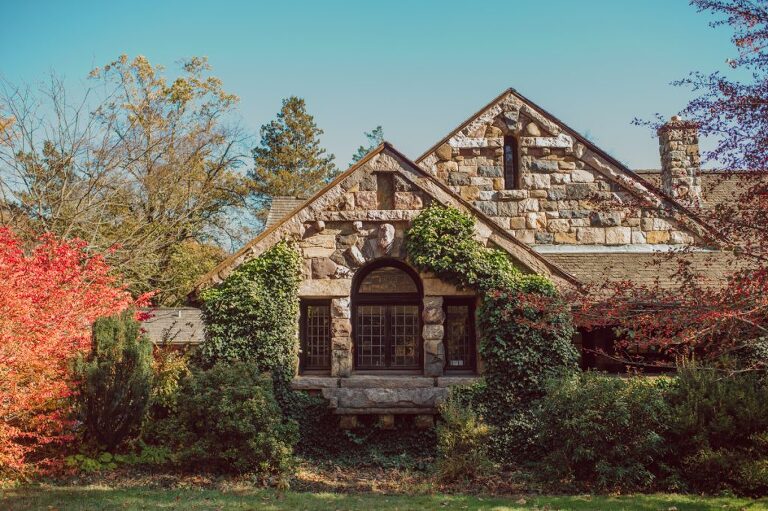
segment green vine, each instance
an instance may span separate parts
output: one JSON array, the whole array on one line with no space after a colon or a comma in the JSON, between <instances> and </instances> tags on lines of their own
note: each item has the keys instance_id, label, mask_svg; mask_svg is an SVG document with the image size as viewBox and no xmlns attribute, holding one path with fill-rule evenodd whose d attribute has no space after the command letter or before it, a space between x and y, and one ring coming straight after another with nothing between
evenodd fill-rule
<instances>
[{"instance_id":1,"label":"green vine","mask_svg":"<svg viewBox=\"0 0 768 511\"><path fill-rule=\"evenodd\" d=\"M297 251L287 242L281 241L259 256L243 264L235 270L218 286L205 290L201 296L203 303L202 309L206 332L205 339L199 351L199 362L208 368L219 361L246 361L255 363L261 372L271 372L276 382L287 383L293 377L298 353L297 337L299 304L298 291L301 275L301 259Z\"/></svg>"},{"instance_id":2,"label":"green vine","mask_svg":"<svg viewBox=\"0 0 768 511\"><path fill-rule=\"evenodd\" d=\"M497 458L508 462L532 447L535 430L532 413L533 403L544 395L548 380L576 369L577 353L572 341L574 331L568 306L559 297L555 286L545 277L521 272L502 251L485 247L474 238L474 220L456 209L432 205L415 218L406 236L406 246L409 259L419 270L433 272L440 278L463 288L475 289L481 296L481 304L477 313L480 332L479 350L484 364L484 380L475 391L464 392L471 397L472 403L496 429L492 448Z\"/></svg>"}]
</instances>

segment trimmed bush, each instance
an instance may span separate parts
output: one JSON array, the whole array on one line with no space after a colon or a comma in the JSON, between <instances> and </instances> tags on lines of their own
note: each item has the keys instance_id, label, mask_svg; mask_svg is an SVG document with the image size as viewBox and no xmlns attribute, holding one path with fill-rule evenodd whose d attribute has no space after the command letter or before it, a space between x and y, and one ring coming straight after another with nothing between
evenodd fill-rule
<instances>
[{"instance_id":1,"label":"trimmed bush","mask_svg":"<svg viewBox=\"0 0 768 511\"><path fill-rule=\"evenodd\" d=\"M552 381L545 396L538 404L535 415L540 434L538 443L540 458L533 466L537 476L548 481L569 484L578 489L617 490L631 491L646 490L663 486L670 473L664 462L673 446L667 441L671 419L671 411L665 399L665 393L670 384L670 379L637 377L623 378L587 372Z\"/></svg>"},{"instance_id":2,"label":"trimmed bush","mask_svg":"<svg viewBox=\"0 0 768 511\"><path fill-rule=\"evenodd\" d=\"M75 373L80 380L78 399L80 416L84 426L86 439L95 442L100 446L111 451L127 438L137 433L147 410L153 381L152 360L152 344L141 332L141 325L134 317L134 311L128 310L117 316L100 318L93 324L93 346L89 357L76 363Z\"/></svg>"},{"instance_id":3,"label":"trimmed bush","mask_svg":"<svg viewBox=\"0 0 768 511\"><path fill-rule=\"evenodd\" d=\"M175 413L169 416L160 430L164 432L163 442L176 453L176 459L184 468L217 472L252 473L264 476L284 477L291 470L293 446L297 439L297 426L293 421L285 420L274 397L271 378L262 374L256 364L244 362L217 363L208 370L195 370L183 381L177 397Z\"/></svg>"}]
</instances>

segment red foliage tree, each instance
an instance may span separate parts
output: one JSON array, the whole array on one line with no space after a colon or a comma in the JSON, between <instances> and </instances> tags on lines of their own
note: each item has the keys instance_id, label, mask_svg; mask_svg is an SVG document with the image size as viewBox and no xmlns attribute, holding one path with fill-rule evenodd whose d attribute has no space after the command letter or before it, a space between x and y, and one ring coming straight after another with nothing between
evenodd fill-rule
<instances>
[{"instance_id":1,"label":"red foliage tree","mask_svg":"<svg viewBox=\"0 0 768 511\"><path fill-rule=\"evenodd\" d=\"M76 240L65 241L48 234L40 238L37 245L29 253L23 250L20 240L8 229L0 227L0 475L4 472L18 475L31 467L45 467L51 463L52 448L70 439L71 430L69 364L76 355L89 349L91 323L98 317L115 313L137 303L118 281L101 255L88 254L84 241Z\"/></svg>"},{"instance_id":2,"label":"red foliage tree","mask_svg":"<svg viewBox=\"0 0 768 511\"><path fill-rule=\"evenodd\" d=\"M692 0L691 4L700 11L712 13L718 18L711 26L729 25L733 31L732 41L737 49L737 57L728 61L729 69L726 73L694 73L674 84L691 88L697 95L680 114L697 124L701 134L716 141L715 148L702 156L721 170L721 180L737 178L744 185L735 200L710 210L697 210L725 251L732 251L737 264L724 286L713 287L706 277L707 269L693 266L686 251L675 252L665 256L676 261L674 274L659 277L674 280L676 289L660 285L644 287L625 282L603 286L590 296L577 313L577 322L585 327L616 326L623 335L617 347L624 361L641 365L649 360L640 353L655 352L673 357L698 357L714 362L728 358L741 362L729 368L742 371L768 368L768 165L768 2L747 0Z\"/></svg>"}]
</instances>

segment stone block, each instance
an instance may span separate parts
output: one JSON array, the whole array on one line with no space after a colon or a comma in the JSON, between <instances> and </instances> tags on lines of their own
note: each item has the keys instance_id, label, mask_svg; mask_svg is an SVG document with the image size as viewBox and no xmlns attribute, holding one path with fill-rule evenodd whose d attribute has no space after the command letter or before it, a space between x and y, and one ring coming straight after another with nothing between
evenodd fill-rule
<instances>
[{"instance_id":1,"label":"stone block","mask_svg":"<svg viewBox=\"0 0 768 511\"><path fill-rule=\"evenodd\" d=\"M566 195L568 199L575 200L581 200L589 198L596 190L592 184L588 183L573 183L566 185Z\"/></svg>"},{"instance_id":2,"label":"stone block","mask_svg":"<svg viewBox=\"0 0 768 511\"><path fill-rule=\"evenodd\" d=\"M663 231L648 231L645 233L646 237L646 242L650 244L661 244L669 242L670 238L670 232L665 230Z\"/></svg>"},{"instance_id":3,"label":"stone block","mask_svg":"<svg viewBox=\"0 0 768 511\"><path fill-rule=\"evenodd\" d=\"M326 388L338 388L339 384L339 380L338 378L323 376L296 376L291 383L291 388L298 390L314 390Z\"/></svg>"},{"instance_id":4,"label":"stone block","mask_svg":"<svg viewBox=\"0 0 768 511\"><path fill-rule=\"evenodd\" d=\"M554 240L554 234L546 232L536 231L535 236L535 244L552 244Z\"/></svg>"},{"instance_id":5,"label":"stone block","mask_svg":"<svg viewBox=\"0 0 768 511\"><path fill-rule=\"evenodd\" d=\"M331 334L333 338L338 338L347 337L351 335L351 323L350 319L346 318L332 318L331 325Z\"/></svg>"},{"instance_id":6,"label":"stone block","mask_svg":"<svg viewBox=\"0 0 768 511\"><path fill-rule=\"evenodd\" d=\"M496 178L503 177L503 168L500 166L488 166L482 165L478 167L478 175L483 177L492 178Z\"/></svg>"},{"instance_id":7,"label":"stone block","mask_svg":"<svg viewBox=\"0 0 768 511\"><path fill-rule=\"evenodd\" d=\"M324 279L332 277L337 272L338 265L330 259L326 257L321 258L317 257L313 257L311 260L311 270L313 279Z\"/></svg>"},{"instance_id":8,"label":"stone block","mask_svg":"<svg viewBox=\"0 0 768 511\"><path fill-rule=\"evenodd\" d=\"M425 414L419 414L414 417L414 425L416 429L429 429L433 428L435 424L433 415Z\"/></svg>"},{"instance_id":9,"label":"stone block","mask_svg":"<svg viewBox=\"0 0 768 511\"><path fill-rule=\"evenodd\" d=\"M592 225L600 227L609 227L621 225L622 217L621 212L615 211L608 212L604 211L594 211L590 214L590 218Z\"/></svg>"},{"instance_id":10,"label":"stone block","mask_svg":"<svg viewBox=\"0 0 768 511\"><path fill-rule=\"evenodd\" d=\"M328 258L335 252L335 248L315 247L304 247L302 251L304 258Z\"/></svg>"},{"instance_id":11,"label":"stone block","mask_svg":"<svg viewBox=\"0 0 768 511\"><path fill-rule=\"evenodd\" d=\"M511 217L518 216L519 206L518 202L508 201L504 201L496 203L497 213L498 216Z\"/></svg>"},{"instance_id":12,"label":"stone block","mask_svg":"<svg viewBox=\"0 0 768 511\"><path fill-rule=\"evenodd\" d=\"M595 181L595 177L593 173L586 169L573 169L570 174L571 181L575 183L590 183Z\"/></svg>"},{"instance_id":13,"label":"stone block","mask_svg":"<svg viewBox=\"0 0 768 511\"><path fill-rule=\"evenodd\" d=\"M547 198L554 201L566 199L566 191L565 186L561 185L552 185L548 191Z\"/></svg>"},{"instance_id":14,"label":"stone block","mask_svg":"<svg viewBox=\"0 0 768 511\"><path fill-rule=\"evenodd\" d=\"M623 227L617 226L615 227L607 227L605 230L605 243L608 245L623 245L631 243L631 227Z\"/></svg>"},{"instance_id":15,"label":"stone block","mask_svg":"<svg viewBox=\"0 0 768 511\"><path fill-rule=\"evenodd\" d=\"M560 173L555 173L551 175L551 182L554 184L562 184L569 183L572 181L571 176L570 174Z\"/></svg>"},{"instance_id":16,"label":"stone block","mask_svg":"<svg viewBox=\"0 0 768 511\"><path fill-rule=\"evenodd\" d=\"M442 324L424 324L423 329L422 335L425 340L432 340L436 341L438 340L442 340L444 336L444 328Z\"/></svg>"},{"instance_id":17,"label":"stone block","mask_svg":"<svg viewBox=\"0 0 768 511\"><path fill-rule=\"evenodd\" d=\"M670 222L664 219L660 218L641 218L641 227L643 231L662 231L669 230L673 227Z\"/></svg>"},{"instance_id":18,"label":"stone block","mask_svg":"<svg viewBox=\"0 0 768 511\"><path fill-rule=\"evenodd\" d=\"M529 193L529 197L534 198L542 199L546 199L548 196L548 190L544 189L539 189L535 190L530 190Z\"/></svg>"},{"instance_id":19,"label":"stone block","mask_svg":"<svg viewBox=\"0 0 768 511\"><path fill-rule=\"evenodd\" d=\"M473 201L478 198L480 193L480 189L476 186L461 186L460 191L460 196L465 200L469 201Z\"/></svg>"},{"instance_id":20,"label":"stone block","mask_svg":"<svg viewBox=\"0 0 768 511\"><path fill-rule=\"evenodd\" d=\"M478 200L483 201L491 201L495 200L496 195L496 191L492 190L481 190L479 195Z\"/></svg>"},{"instance_id":21,"label":"stone block","mask_svg":"<svg viewBox=\"0 0 768 511\"><path fill-rule=\"evenodd\" d=\"M338 377L347 377L351 375L353 363L352 358L352 354L350 349L332 349L331 366L331 375ZM352 342L348 340L350 347ZM334 338L332 342L337 341Z\"/></svg>"},{"instance_id":22,"label":"stone block","mask_svg":"<svg viewBox=\"0 0 768 511\"><path fill-rule=\"evenodd\" d=\"M494 201L475 201L474 206L480 211L485 214L489 216L499 216L498 207L498 203Z\"/></svg>"},{"instance_id":23,"label":"stone block","mask_svg":"<svg viewBox=\"0 0 768 511\"><path fill-rule=\"evenodd\" d=\"M568 232L571 228L569 220L565 219L552 219L548 221L547 230L553 233L559 233Z\"/></svg>"},{"instance_id":24,"label":"stone block","mask_svg":"<svg viewBox=\"0 0 768 511\"><path fill-rule=\"evenodd\" d=\"M675 244L691 244L695 241L692 236L686 232L673 230L674 231L670 231L670 243Z\"/></svg>"},{"instance_id":25,"label":"stone block","mask_svg":"<svg viewBox=\"0 0 768 511\"><path fill-rule=\"evenodd\" d=\"M448 174L448 185L460 186L469 185L470 183L470 175L465 172L457 172L455 171Z\"/></svg>"},{"instance_id":26,"label":"stone block","mask_svg":"<svg viewBox=\"0 0 768 511\"><path fill-rule=\"evenodd\" d=\"M364 389L350 388L326 389L322 392L324 397L335 400L338 408L365 410L375 413L377 409L384 409L395 410L399 408L411 409L416 408L433 408L439 405L445 398L448 392L446 388L430 387L405 389L390 388L368 388Z\"/></svg>"},{"instance_id":27,"label":"stone block","mask_svg":"<svg viewBox=\"0 0 768 511\"><path fill-rule=\"evenodd\" d=\"M492 178L484 177L476 177L472 176L474 177L470 177L470 184L476 186L481 190L493 190L493 182Z\"/></svg>"},{"instance_id":28,"label":"stone block","mask_svg":"<svg viewBox=\"0 0 768 511\"><path fill-rule=\"evenodd\" d=\"M576 233L570 232L558 232L554 234L554 242L557 244L578 244Z\"/></svg>"},{"instance_id":29,"label":"stone block","mask_svg":"<svg viewBox=\"0 0 768 511\"><path fill-rule=\"evenodd\" d=\"M577 239L579 243L586 244L605 244L605 229L596 227L581 227L577 229Z\"/></svg>"},{"instance_id":30,"label":"stone block","mask_svg":"<svg viewBox=\"0 0 768 511\"><path fill-rule=\"evenodd\" d=\"M355 201L357 210L373 210L378 209L377 192L373 191L360 191L355 193Z\"/></svg>"},{"instance_id":31,"label":"stone block","mask_svg":"<svg viewBox=\"0 0 768 511\"><path fill-rule=\"evenodd\" d=\"M521 200L518 204L519 210L520 213L529 212L535 212L539 211L539 199L534 199L528 198L530 199L525 199Z\"/></svg>"},{"instance_id":32,"label":"stone block","mask_svg":"<svg viewBox=\"0 0 768 511\"><path fill-rule=\"evenodd\" d=\"M449 144L445 143L438 147L435 151L435 154L439 160L450 160L452 156L452 148Z\"/></svg>"},{"instance_id":33,"label":"stone block","mask_svg":"<svg viewBox=\"0 0 768 511\"><path fill-rule=\"evenodd\" d=\"M532 212L526 214L526 227L529 229L533 229L542 230L546 228L547 223L546 214L539 212Z\"/></svg>"},{"instance_id":34,"label":"stone block","mask_svg":"<svg viewBox=\"0 0 768 511\"><path fill-rule=\"evenodd\" d=\"M550 188L551 184L550 177L548 174L524 174L523 177L523 186L529 189L546 189Z\"/></svg>"},{"instance_id":35,"label":"stone block","mask_svg":"<svg viewBox=\"0 0 768 511\"><path fill-rule=\"evenodd\" d=\"M509 219L509 228L514 230L525 229L526 221L525 217L513 217Z\"/></svg>"},{"instance_id":36,"label":"stone block","mask_svg":"<svg viewBox=\"0 0 768 511\"><path fill-rule=\"evenodd\" d=\"M419 194L412 192L394 192L393 203L394 209L405 210L415 210L422 209L423 203Z\"/></svg>"},{"instance_id":37,"label":"stone block","mask_svg":"<svg viewBox=\"0 0 768 511\"><path fill-rule=\"evenodd\" d=\"M538 125L533 122L530 122L526 125L525 130L526 136L537 137L541 136L541 132L539 127L538 126Z\"/></svg>"},{"instance_id":38,"label":"stone block","mask_svg":"<svg viewBox=\"0 0 768 511\"><path fill-rule=\"evenodd\" d=\"M347 319L351 317L350 303L350 298L346 297L341 297L339 298L335 298L331 300L331 317L334 318L347 318Z\"/></svg>"},{"instance_id":39,"label":"stone block","mask_svg":"<svg viewBox=\"0 0 768 511\"><path fill-rule=\"evenodd\" d=\"M378 185L377 181L376 174L372 173L366 173L361 179L359 186L361 191L377 191L377 185Z\"/></svg>"},{"instance_id":40,"label":"stone block","mask_svg":"<svg viewBox=\"0 0 768 511\"><path fill-rule=\"evenodd\" d=\"M357 429L360 425L357 419L357 415L339 415L339 428L345 430Z\"/></svg>"},{"instance_id":41,"label":"stone block","mask_svg":"<svg viewBox=\"0 0 768 511\"><path fill-rule=\"evenodd\" d=\"M505 186L505 180L502 178L493 178L493 189L498 191L499 190L503 190Z\"/></svg>"},{"instance_id":42,"label":"stone block","mask_svg":"<svg viewBox=\"0 0 768 511\"><path fill-rule=\"evenodd\" d=\"M387 388L406 389L434 387L434 379L421 376L398 376L364 375L355 375L348 378L339 379L339 385L343 388L356 388L360 389L371 388Z\"/></svg>"},{"instance_id":43,"label":"stone block","mask_svg":"<svg viewBox=\"0 0 768 511\"><path fill-rule=\"evenodd\" d=\"M390 430L395 429L395 416L391 414L385 414L381 415L378 415L377 421L375 426L380 429Z\"/></svg>"},{"instance_id":44,"label":"stone block","mask_svg":"<svg viewBox=\"0 0 768 511\"><path fill-rule=\"evenodd\" d=\"M559 166L557 160L541 160L539 159L531 161L529 167L532 171L541 172L555 172L559 170Z\"/></svg>"},{"instance_id":45,"label":"stone block","mask_svg":"<svg viewBox=\"0 0 768 511\"><path fill-rule=\"evenodd\" d=\"M425 338L424 343L424 375L426 376L435 377L442 376L445 364L445 358L444 345L441 340L429 340Z\"/></svg>"},{"instance_id":46,"label":"stone block","mask_svg":"<svg viewBox=\"0 0 768 511\"><path fill-rule=\"evenodd\" d=\"M646 236L644 232L637 230L633 230L631 236L631 242L634 244L643 244L647 243L647 241Z\"/></svg>"},{"instance_id":47,"label":"stone block","mask_svg":"<svg viewBox=\"0 0 768 511\"><path fill-rule=\"evenodd\" d=\"M353 245L347 249L345 253L352 267L359 267L366 263L366 259L365 257L358 247Z\"/></svg>"},{"instance_id":48,"label":"stone block","mask_svg":"<svg viewBox=\"0 0 768 511\"><path fill-rule=\"evenodd\" d=\"M559 170L563 171L571 171L576 169L576 163L574 162L568 161L564 161L560 160L562 161L558 161L558 164Z\"/></svg>"},{"instance_id":49,"label":"stone block","mask_svg":"<svg viewBox=\"0 0 768 511\"><path fill-rule=\"evenodd\" d=\"M513 233L516 239L524 243L532 244L535 243L535 233L536 231L528 229L523 229L519 230L515 230Z\"/></svg>"},{"instance_id":50,"label":"stone block","mask_svg":"<svg viewBox=\"0 0 768 511\"><path fill-rule=\"evenodd\" d=\"M422 318L425 324L438 324L442 325L445 319L445 315L443 309L443 297L424 297L423 302Z\"/></svg>"},{"instance_id":51,"label":"stone block","mask_svg":"<svg viewBox=\"0 0 768 511\"><path fill-rule=\"evenodd\" d=\"M507 201L518 200L528 198L528 190L499 190L496 195L496 200L503 201Z\"/></svg>"}]
</instances>

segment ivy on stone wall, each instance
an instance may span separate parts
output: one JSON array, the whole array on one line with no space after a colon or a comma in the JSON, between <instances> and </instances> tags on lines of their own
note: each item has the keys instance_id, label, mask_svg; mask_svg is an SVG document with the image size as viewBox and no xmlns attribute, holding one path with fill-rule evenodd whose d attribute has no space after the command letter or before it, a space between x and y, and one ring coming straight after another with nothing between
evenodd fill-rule
<instances>
[{"instance_id":1,"label":"ivy on stone wall","mask_svg":"<svg viewBox=\"0 0 768 511\"><path fill-rule=\"evenodd\" d=\"M247 361L255 363L260 371L272 373L276 381L287 382L292 377L298 358L298 288L301 277L301 260L297 251L286 241L278 243L259 256L241 265L217 286L206 290L201 294L203 318L205 325L205 340L199 349L199 362L205 366L211 366L219 361Z\"/></svg>"},{"instance_id":2,"label":"ivy on stone wall","mask_svg":"<svg viewBox=\"0 0 768 511\"><path fill-rule=\"evenodd\" d=\"M496 458L509 462L521 455L533 445L534 426L531 405L543 395L548 381L576 368L577 353L572 341L574 331L568 306L559 297L554 285L545 277L523 273L515 267L503 251L486 248L474 238L474 220L456 209L431 206L418 215L406 235L406 247L409 259L419 270L433 272L440 278L463 288L475 289L480 295L481 303L477 314L480 333L479 351L484 363L484 382L470 394L472 403L495 428L492 443Z\"/></svg>"}]
</instances>

